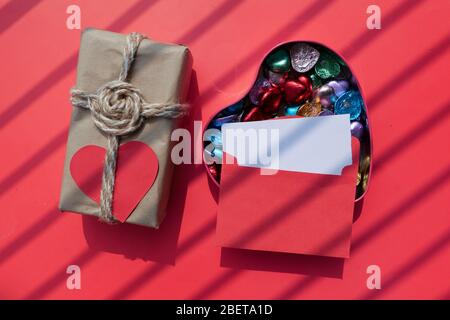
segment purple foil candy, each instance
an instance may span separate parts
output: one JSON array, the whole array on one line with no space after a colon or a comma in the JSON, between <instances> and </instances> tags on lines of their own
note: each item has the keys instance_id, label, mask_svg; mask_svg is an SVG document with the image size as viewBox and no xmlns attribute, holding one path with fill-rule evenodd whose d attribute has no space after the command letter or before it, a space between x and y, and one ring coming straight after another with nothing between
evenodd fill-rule
<instances>
[{"instance_id":1,"label":"purple foil candy","mask_svg":"<svg viewBox=\"0 0 450 320\"><path fill-rule=\"evenodd\" d=\"M335 80L328 82L327 85L333 88L336 96L339 97L343 94L349 89L349 85L348 81L344 80L334 81Z\"/></svg>"},{"instance_id":2,"label":"purple foil candy","mask_svg":"<svg viewBox=\"0 0 450 320\"><path fill-rule=\"evenodd\" d=\"M364 132L364 127L361 123L357 121L353 121L352 123L351 121L351 133L352 135L360 140L361 140L362 137Z\"/></svg>"},{"instance_id":3,"label":"purple foil candy","mask_svg":"<svg viewBox=\"0 0 450 320\"><path fill-rule=\"evenodd\" d=\"M259 78L255 83L251 90L250 89L249 97L251 101L254 105L260 105L262 96L272 85L271 84L267 79L263 78Z\"/></svg>"},{"instance_id":4,"label":"purple foil candy","mask_svg":"<svg viewBox=\"0 0 450 320\"><path fill-rule=\"evenodd\" d=\"M287 75L287 73L277 73L270 70L267 70L266 75L268 79L270 82L271 83L276 86L283 86L286 81Z\"/></svg>"},{"instance_id":5,"label":"purple foil candy","mask_svg":"<svg viewBox=\"0 0 450 320\"><path fill-rule=\"evenodd\" d=\"M320 98L320 104L324 107L330 107L332 103L332 102L330 97L324 97Z\"/></svg>"},{"instance_id":6,"label":"purple foil candy","mask_svg":"<svg viewBox=\"0 0 450 320\"><path fill-rule=\"evenodd\" d=\"M319 116L328 116L333 115L335 114L331 111L327 109L325 109L319 113Z\"/></svg>"},{"instance_id":7,"label":"purple foil candy","mask_svg":"<svg viewBox=\"0 0 450 320\"><path fill-rule=\"evenodd\" d=\"M211 126L215 128L220 129L224 123L236 122L238 116L233 114L231 115L219 118L214 119Z\"/></svg>"},{"instance_id":8,"label":"purple foil candy","mask_svg":"<svg viewBox=\"0 0 450 320\"><path fill-rule=\"evenodd\" d=\"M319 99L320 100L320 104L325 107L329 107L332 103L332 98L334 95L334 90L331 86L327 85L322 85L320 88L315 91L315 97Z\"/></svg>"}]
</instances>

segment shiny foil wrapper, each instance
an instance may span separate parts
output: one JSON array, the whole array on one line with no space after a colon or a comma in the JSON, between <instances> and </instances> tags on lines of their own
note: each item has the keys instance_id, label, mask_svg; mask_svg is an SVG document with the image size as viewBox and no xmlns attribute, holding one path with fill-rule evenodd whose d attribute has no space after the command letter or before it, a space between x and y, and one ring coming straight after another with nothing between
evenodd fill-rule
<instances>
[{"instance_id":1,"label":"shiny foil wrapper","mask_svg":"<svg viewBox=\"0 0 450 320\"><path fill-rule=\"evenodd\" d=\"M320 55L319 51L311 46L305 43L299 43L292 46L290 50L291 59L291 63L294 70L298 72L303 73L307 72L313 68L319 59Z\"/></svg>"}]
</instances>

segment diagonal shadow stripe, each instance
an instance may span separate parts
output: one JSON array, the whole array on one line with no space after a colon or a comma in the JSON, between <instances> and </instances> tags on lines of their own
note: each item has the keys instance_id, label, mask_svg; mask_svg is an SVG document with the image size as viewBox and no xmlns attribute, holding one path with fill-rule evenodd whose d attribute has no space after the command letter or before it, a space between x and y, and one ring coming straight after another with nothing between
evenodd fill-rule
<instances>
[{"instance_id":1,"label":"diagonal shadow stripe","mask_svg":"<svg viewBox=\"0 0 450 320\"><path fill-rule=\"evenodd\" d=\"M450 288L448 291L436 298L436 300L450 300Z\"/></svg>"},{"instance_id":2,"label":"diagonal shadow stripe","mask_svg":"<svg viewBox=\"0 0 450 320\"><path fill-rule=\"evenodd\" d=\"M220 78L219 83L225 84L230 76L232 76L233 72L229 72ZM203 102L209 98L213 93L213 88L208 89L210 90L206 90L206 93L201 95L201 96L204 100L201 102ZM314 7L310 7L311 12L314 12L317 8L313 6ZM401 19L393 19L393 21L398 21ZM261 46L262 49L259 51L264 50L264 46ZM256 53L254 52L251 54L253 55ZM393 14L392 17L395 17ZM319 8L320 10L320 5ZM291 24L293 23L292 21ZM257 49L256 52L258 51ZM246 66L241 66L244 67Z\"/></svg>"},{"instance_id":3,"label":"diagonal shadow stripe","mask_svg":"<svg viewBox=\"0 0 450 320\"><path fill-rule=\"evenodd\" d=\"M9 188L18 183L27 174L37 167L37 165L48 157L57 149L63 145L67 134L67 129L64 129L48 143L3 180L0 184L0 196ZM0 263L8 258L33 239L51 224L55 223L58 217L59 210L53 209L46 214L42 220L28 228L6 246L6 249L1 252L0 257ZM130 8L125 14L114 21L109 28L115 30L124 28L131 22L130 15L133 19L142 14L157 0L153 1L140 1ZM70 72L70 68L75 68L71 64L75 64L75 62L67 62L76 59L76 55L74 55L56 69L48 76L43 81L49 86L59 81L65 72ZM37 98L41 93L41 86L37 85L29 92L19 102L15 104L16 107L25 103L30 96ZM184 35L193 41L199 38L202 34L201 30L196 26L200 25L204 25L203 20ZM218 8L222 11L222 17L231 12L236 6L223 5ZM212 21L207 16L205 20ZM196 174L193 178L200 176L200 174ZM0 128L1 124L2 115L0 116ZM213 14L217 15L216 10Z\"/></svg>"},{"instance_id":4,"label":"diagonal shadow stripe","mask_svg":"<svg viewBox=\"0 0 450 320\"><path fill-rule=\"evenodd\" d=\"M235 69L240 70L246 70L250 67L247 62L256 56L260 56L267 52L267 48L280 38L294 32L303 26L303 24L309 23L316 15L320 13L326 1L317 1L289 22L278 32L273 35L244 58L236 65ZM422 0L405 0L390 13L383 18L385 29L387 24L387 26L392 27L406 17ZM348 58L352 57L371 42L363 39L370 39L374 41L375 33L363 32L342 51L344 57ZM216 87L226 87L235 74L235 70L230 70L224 74L216 81L216 85L205 90L199 97L203 104L213 98L216 92ZM333 4L331 0L326 3L327 8Z\"/></svg>"},{"instance_id":5,"label":"diagonal shadow stripe","mask_svg":"<svg viewBox=\"0 0 450 320\"><path fill-rule=\"evenodd\" d=\"M417 133L420 132L420 136L423 137L424 133L428 134L432 133L429 129L431 123L434 123L433 129L438 128L438 123L443 121L450 113L450 100L439 108L437 112L429 117L418 125L410 130L388 149L380 155L381 162L377 169L379 172L383 166L403 152L419 137ZM423 197L427 197L431 192L435 188L446 182L450 177L450 171L445 174L439 175L429 183L419 190L406 202L405 206L415 199L418 201ZM407 212L407 206L398 208L385 219L384 223L380 222L382 227L373 228L366 233L369 238L373 237L377 233L383 228L388 227L396 219L400 218L402 214ZM322 250L327 250L333 247L345 238L347 232L343 232L324 245ZM305 288L304 280L300 280L300 284L296 284L292 287L286 290L280 297L286 298L290 296L290 292L294 292L300 288ZM203 289L201 289L199 293L195 295L195 298L202 299L206 297L204 293L210 294L214 290L211 286L207 286ZM271 220L255 229L257 234L264 231L268 227L275 221ZM353 253L358 247L358 240L355 240L352 249ZM288 204L281 211L290 210L292 205ZM223 282L213 280L214 284ZM287 216L281 215L279 216L284 219ZM424 126L428 130L421 130ZM312 284L309 280L308 285ZM445 110L445 113L440 112ZM307 197L306 201L310 200ZM295 201L293 201L295 207ZM315 278L311 276L310 278Z\"/></svg>"},{"instance_id":6,"label":"diagonal shadow stripe","mask_svg":"<svg viewBox=\"0 0 450 320\"><path fill-rule=\"evenodd\" d=\"M50 156L52 152L61 146L66 140L67 134L67 130L65 129L54 137L46 144L30 157L16 169L4 179L0 183L0 197L10 188L14 185L18 183L24 177L32 171L38 163L40 163Z\"/></svg>"},{"instance_id":7,"label":"diagonal shadow stripe","mask_svg":"<svg viewBox=\"0 0 450 320\"><path fill-rule=\"evenodd\" d=\"M200 23L196 24L193 28L189 30L178 39L176 43L191 43L197 40L201 35L205 34L205 30L209 29L213 25L236 9L245 2L243 1L231 1L225 0L204 19Z\"/></svg>"},{"instance_id":8,"label":"diagonal shadow stripe","mask_svg":"<svg viewBox=\"0 0 450 320\"><path fill-rule=\"evenodd\" d=\"M431 64L433 63L450 48L450 32L445 37L440 40L416 59L387 82L378 90L376 91L374 95L368 98L367 104L370 105L371 111L379 106L381 101L391 94L395 93L398 88L409 82L408 80L413 78Z\"/></svg>"},{"instance_id":9,"label":"diagonal shadow stripe","mask_svg":"<svg viewBox=\"0 0 450 320\"><path fill-rule=\"evenodd\" d=\"M269 45L281 34L292 29L299 21L303 22L304 21L310 22L312 17L314 17L319 14L323 6L326 5L323 1L315 1L312 5L308 7L287 24L283 29L278 32L256 50L256 52L264 50ZM131 283L112 296L112 299L118 299L123 298L139 288L144 282L145 279L147 284L150 276L155 274L155 269L158 270L158 274L163 269L158 266L153 267L155 268L151 268L140 275L130 282ZM209 229L207 227L208 233L213 232L215 224L215 219L207 222L205 226L201 230L208 226L213 226ZM254 51L239 63L245 68L245 62L255 54L255 52ZM210 95L214 93L214 87L211 87L207 92L206 96ZM220 78L222 79L226 79L229 77L230 71ZM180 254L184 253L185 251L183 246L180 246ZM204 93L199 97L205 97ZM201 103L204 103L203 99Z\"/></svg>"},{"instance_id":10,"label":"diagonal shadow stripe","mask_svg":"<svg viewBox=\"0 0 450 320\"><path fill-rule=\"evenodd\" d=\"M202 104L203 104L212 99L217 92L217 87L226 87L231 81L235 75L235 70L247 70L250 66L248 62L266 53L275 42L279 41L280 37L286 37L302 28L313 21L325 8L328 9L334 4L336 0L330 0L326 1L317 0L307 7L276 32L269 37L263 42L259 44L256 48L243 57L239 62L237 62L234 68L226 72L215 81L215 84L204 90L199 96Z\"/></svg>"},{"instance_id":11,"label":"diagonal shadow stripe","mask_svg":"<svg viewBox=\"0 0 450 320\"><path fill-rule=\"evenodd\" d=\"M24 99L20 99L17 104L20 105L28 100L30 96L34 96L38 90L32 90L28 92ZM124 18L119 18L116 22L112 23L110 27L113 28L124 27ZM320 2L317 2L306 10L307 14L312 14L318 10L317 6ZM136 5L129 9L129 13L133 13L137 11L142 10L142 1ZM304 19L305 14L301 14L293 20L286 25L288 29L298 20ZM191 31L181 38L186 37L193 38L194 34L197 34L197 38L199 35L193 30L198 30L198 27L194 27ZM52 72L47 78L42 81L43 83L47 82L44 80L49 79L58 78L58 72ZM214 91L212 87L211 89L206 90L206 94L202 94L201 96L206 97ZM395 11L395 15L391 15L396 17L395 21L398 21L399 17L398 13L399 11ZM410 71L410 67L404 69L402 73ZM234 7L226 6L226 10L227 9L231 11ZM2 114L0 116L0 128L2 125ZM383 96L382 91L374 96ZM266 44L260 46L260 48L264 48L268 45ZM226 75L220 79L227 79L229 77ZM3 116L6 116L6 118L9 118L7 111ZM69 60L75 59L76 61L76 56L69 58ZM249 57L253 56L255 53L254 51ZM430 52L436 52L436 50L430 50ZM244 64L240 67L244 67L248 64ZM391 82L397 83L400 81L392 81ZM14 177L18 175L17 173L14 173ZM224 9L222 6L218 9ZM426 61L431 61L434 59L430 59ZM244 59L243 62L247 61L247 59ZM199 25L203 25L202 21ZM281 34L284 32L280 32L277 34ZM266 43L270 43L273 41L269 41ZM71 64L75 64L74 60ZM439 45L434 47L439 48ZM225 80L220 80L219 82L221 82ZM277 38L275 36L271 38ZM444 40L441 42L445 42L445 38ZM378 101L374 101L375 104ZM15 109L14 107L10 109ZM12 117L13 112L11 112ZM361 49L361 47L358 48Z\"/></svg>"},{"instance_id":12,"label":"diagonal shadow stripe","mask_svg":"<svg viewBox=\"0 0 450 320\"><path fill-rule=\"evenodd\" d=\"M112 294L108 299L123 299L146 284L158 274L166 269L166 266L162 264L155 264L140 274L131 281L121 288ZM200 228L186 240L181 244L178 250L178 258L184 256L192 248L199 242L211 235L215 229L216 222L215 218L209 220Z\"/></svg>"},{"instance_id":13,"label":"diagonal shadow stripe","mask_svg":"<svg viewBox=\"0 0 450 320\"><path fill-rule=\"evenodd\" d=\"M27 174L36 168L38 164L46 159L57 149L64 144L65 138L67 134L67 129L63 129L42 148L40 149L3 180L0 184L0 196L9 188L19 182ZM18 251L22 247L32 240L47 227L57 221L60 216L59 211L55 208L51 208L39 221L28 228L6 246L0 253L0 263ZM139 15L144 14L146 8L148 8L157 1L151 1L141 0L124 13L124 15L116 19L110 26L112 28L123 28ZM50 86L62 79L64 72L71 72L71 60L76 59L76 55L73 55L44 78L43 82ZM25 97L36 97L41 95L47 90L38 83L34 88L25 95ZM24 103L27 107L27 98L21 98L22 104L18 103L12 105L17 107ZM12 107L13 112L16 108Z\"/></svg>"},{"instance_id":14,"label":"diagonal shadow stripe","mask_svg":"<svg viewBox=\"0 0 450 320\"><path fill-rule=\"evenodd\" d=\"M12 173L3 181L0 184L0 195L5 192L6 188L9 188L17 183L39 163L37 162L33 163L33 159L40 159L40 161L44 161L53 151L63 145L64 141L63 137L67 134L65 129L60 133L42 149L37 152L28 160ZM71 65L66 63L55 69L50 75L45 78L42 82L49 86L54 82L59 81L64 72L70 72ZM141 1L128 10L124 17L119 18L110 25L116 28L125 26L126 19L124 18L129 14L135 12L137 9L142 10L142 3L147 1ZM35 90L32 90L25 95L25 98L19 100L25 103L27 102L30 96L34 96L39 95L40 90L36 89L40 85L36 85ZM312 10L319 12L320 7L317 6L321 1L316 1L312 6L307 9L307 15L312 13ZM194 31L186 33L193 40L194 40ZM28 238L23 234L18 237L20 239ZM287 26L290 27L296 21L294 20ZM76 54L68 60L76 59ZM1 126L1 121L2 117L0 114L0 128ZM23 168L26 168L25 172L21 172ZM200 35L197 31L196 36L199 37ZM196 26L191 30L197 30ZM29 230L35 230L33 227ZM73 64L77 63L74 60ZM233 7L227 7L230 9ZM304 15L298 15L301 17ZM43 230L41 227L39 230ZM16 104L21 105L22 103Z\"/></svg>"},{"instance_id":15,"label":"diagonal shadow stripe","mask_svg":"<svg viewBox=\"0 0 450 320\"><path fill-rule=\"evenodd\" d=\"M377 234L382 230L384 230L405 216L409 213L409 209L420 204L435 192L434 191L450 180L450 166L448 166L444 172L439 173L426 182L422 187L411 194L395 207L387 212L382 219L358 238L354 240L351 250L351 254L353 254L359 250ZM276 298L279 299L288 299L303 290L303 278ZM340 240L338 239L333 239L330 244Z\"/></svg>"},{"instance_id":16,"label":"diagonal shadow stripe","mask_svg":"<svg viewBox=\"0 0 450 320\"><path fill-rule=\"evenodd\" d=\"M14 253L18 251L17 248L22 247L28 242L29 242L50 225L60 218L63 214L57 209L51 209L38 223L33 225L24 232L21 237L10 243L5 249L0 252L0 265L4 262ZM35 299L44 295L54 288L54 287L62 282L60 280L64 278L64 274L57 273L44 282L44 283L30 293L25 299ZM98 252L88 248L84 251L73 261L79 261L79 264L84 264L95 258ZM80 188L83 189L93 186L99 176L95 174L80 182ZM125 162L124 167L129 166L132 162ZM99 171L103 169L99 167L97 168Z\"/></svg>"},{"instance_id":17,"label":"diagonal shadow stripe","mask_svg":"<svg viewBox=\"0 0 450 320\"><path fill-rule=\"evenodd\" d=\"M297 16L297 17L287 24L285 28L292 29L293 24L298 20L305 20L305 16L317 13L320 8L318 7L319 1L318 1L305 10L306 14L302 13ZM193 30L198 30L198 28L196 25L192 30L188 32L185 36L181 37L181 41L184 37L188 37L193 40L194 33L198 38L199 34ZM264 44L259 47L260 48L246 57L248 58L255 55L259 51L265 48L273 42L273 40L269 40ZM124 25L123 18L120 18L115 22L110 25L116 28ZM138 10L142 10L142 5L143 4L139 3L128 11L132 13ZM215 92L212 87L206 90L206 93L201 95L200 97L207 97ZM247 59L244 59L241 67L245 69ZM281 31L271 38L274 39L281 34L283 34L283 31ZM30 95L33 96L34 92L32 89L26 96ZM401 73L407 72L411 69L409 66ZM226 6L226 10L227 9L231 11L234 7ZM227 79L229 77L226 75L220 78L223 79ZM396 22L400 18L396 12ZM12 174L16 177L19 175L15 172ZM378 93L377 96L385 96L385 95ZM1 121L2 117L0 114L0 128L1 126ZM28 97L20 100L27 101ZM203 21L198 24L203 26ZM441 42L445 42L445 38L444 40L438 43L441 44ZM54 78L54 76L51 76L47 78ZM429 51L436 52L434 49ZM222 6L218 9L224 9ZM388 91L392 93L394 91L390 90ZM439 48L439 46L435 46L435 48ZM76 60L76 56L72 57ZM433 61L433 59L429 59L429 61ZM0 195L2 190L4 189L0 189ZM219 82L225 81L224 80L220 80ZM15 179L16 183L19 181ZM206 20L210 20L207 17ZM8 177L7 179L12 180ZM396 83L398 82L390 81ZM75 61L72 63L75 64Z\"/></svg>"},{"instance_id":18,"label":"diagonal shadow stripe","mask_svg":"<svg viewBox=\"0 0 450 320\"><path fill-rule=\"evenodd\" d=\"M41 149L5 178L0 184L0 196L9 188L16 184L38 164L43 161L57 149L64 144L67 133L65 128L47 144ZM22 98L11 109L11 116L16 116L13 111L18 105L22 105L28 101L32 97L37 98L36 96L46 88L59 81L61 76L66 73L71 71L75 66L77 57L73 54L66 62L70 60L70 64L63 64L64 68L57 68L42 81L43 85L37 85ZM222 18L228 14L238 6L228 4L231 2L225 2L211 14L216 19L211 19L209 16L195 26L176 42L182 42L182 40L187 38L191 41L197 40L202 34L201 30L198 26L205 26L205 21L216 22L219 13ZM142 15L141 11L145 9L144 5L148 6L147 1L141 1L127 11L126 15L133 14L135 18L138 11ZM110 25L110 29L120 29L126 27L127 17L121 17ZM4 115L8 119L10 118L8 110ZM2 115L0 115L0 129L1 127ZM241 3L236 1L235 3Z\"/></svg>"},{"instance_id":19,"label":"diagonal shadow stripe","mask_svg":"<svg viewBox=\"0 0 450 320\"><path fill-rule=\"evenodd\" d=\"M387 15L383 15L382 22L382 26L383 30L389 29L394 25L399 22L399 18L405 16L416 8L420 4L424 3L424 0L407 0L402 2L397 6ZM361 48L366 46L377 38L381 36L381 30L370 30L370 32L365 32L356 37L349 45L342 50L342 56L348 59L353 58L357 53L361 52Z\"/></svg>"},{"instance_id":20,"label":"diagonal shadow stripe","mask_svg":"<svg viewBox=\"0 0 450 320\"><path fill-rule=\"evenodd\" d=\"M450 101L444 104L433 114L417 126L408 131L404 136L399 139L380 155L375 162L374 166L379 173L389 161L398 156L420 137L423 137L424 132L430 134L430 124L436 124L442 121L450 115ZM369 239L374 237L378 232L392 224L393 220L408 212L407 209L412 206L408 204L415 200L420 201L422 197L426 197L434 188L438 188L450 178L448 171L447 174L437 176L412 195L401 205L396 208L383 220L377 226L372 228L362 237L355 240L351 250L354 252L361 246L365 244ZM301 290L305 290L305 280L301 280L295 284L280 295L276 299L287 299L293 296ZM436 129L436 126L431 128ZM306 282L309 284L312 282Z\"/></svg>"},{"instance_id":21,"label":"diagonal shadow stripe","mask_svg":"<svg viewBox=\"0 0 450 320\"><path fill-rule=\"evenodd\" d=\"M213 280L206 286L196 293L189 299L192 300L202 300L208 297L214 292L218 290L218 288L221 288L231 280L235 279L238 275L242 274L243 271L240 269L229 269L225 271L220 275Z\"/></svg>"},{"instance_id":22,"label":"diagonal shadow stripe","mask_svg":"<svg viewBox=\"0 0 450 320\"><path fill-rule=\"evenodd\" d=\"M25 1L11 0L6 4L0 8L0 34L4 33L7 30L11 27L38 4L42 1L40 0L27 0Z\"/></svg>"},{"instance_id":23,"label":"diagonal shadow stripe","mask_svg":"<svg viewBox=\"0 0 450 320\"><path fill-rule=\"evenodd\" d=\"M294 282L294 285L289 287L272 299L277 300L287 300L293 298L299 291L303 291L317 282L319 278L317 277L309 276L307 277L303 277L303 278L299 280Z\"/></svg>"},{"instance_id":24,"label":"diagonal shadow stripe","mask_svg":"<svg viewBox=\"0 0 450 320\"><path fill-rule=\"evenodd\" d=\"M31 300L42 299L42 297L52 289L62 283L64 283L68 276L62 269L61 272L55 274L41 286L40 286L24 297L23 300ZM66 262L63 266L68 266L72 264L76 264L81 268L85 267L86 264L90 262L96 257L98 253L88 248L83 251L77 256L73 258Z\"/></svg>"},{"instance_id":25,"label":"diagonal shadow stripe","mask_svg":"<svg viewBox=\"0 0 450 320\"><path fill-rule=\"evenodd\" d=\"M450 116L450 101L447 101L433 113L422 121L418 125L414 127L405 134L403 139L398 140L388 148L381 154L374 159L374 166L378 171L382 170L389 161L401 154L402 151L407 149L420 138L424 138L424 132L430 133L439 127L434 125L440 123L446 120L446 118Z\"/></svg>"},{"instance_id":26,"label":"diagonal shadow stripe","mask_svg":"<svg viewBox=\"0 0 450 320\"><path fill-rule=\"evenodd\" d=\"M366 245L372 238L382 230L384 230L395 222L409 213L409 209L414 205L418 205L424 200L435 193L435 190L441 187L445 184L449 182L450 176L450 166L449 166L437 174L425 183L418 189L403 201L387 213L381 220L362 235L354 240L354 244L352 246L352 252L356 252Z\"/></svg>"},{"instance_id":27,"label":"diagonal shadow stripe","mask_svg":"<svg viewBox=\"0 0 450 320\"><path fill-rule=\"evenodd\" d=\"M47 228L58 220L63 214L56 208L51 208L48 212L44 214L42 218L36 223L35 223L28 228L12 241L6 245L4 249L0 251L0 265L13 255L15 253L19 252L20 247L21 248L38 236L42 232ZM94 175L80 182L80 189L86 188L89 186L93 186L98 176ZM126 162L124 166L128 166L130 162ZM98 170L102 170L99 167Z\"/></svg>"},{"instance_id":28,"label":"diagonal shadow stripe","mask_svg":"<svg viewBox=\"0 0 450 320\"><path fill-rule=\"evenodd\" d=\"M75 69L77 61L77 53L73 53L72 55L60 64L21 97L0 114L0 130L8 123L28 109L32 104L32 102L38 99L54 85L63 79L68 74ZM140 15L144 14L147 9L148 9L158 1L156 0L140 0L126 11L124 14L107 27L106 29L115 30L124 28Z\"/></svg>"},{"instance_id":29,"label":"diagonal shadow stripe","mask_svg":"<svg viewBox=\"0 0 450 320\"><path fill-rule=\"evenodd\" d=\"M59 210L55 208L53 208L39 218L39 221L30 226L12 241L5 246L5 248L0 251L0 265L13 255L18 252L19 249L23 247L37 237L38 233L39 234L49 226L53 224L61 218L61 214Z\"/></svg>"},{"instance_id":30,"label":"diagonal shadow stripe","mask_svg":"<svg viewBox=\"0 0 450 320\"><path fill-rule=\"evenodd\" d=\"M403 264L396 270L390 274L388 280L382 282L382 290L373 290L368 293L360 298L366 300L376 298L380 298L390 290L397 285L403 280L412 274L412 272L416 270L426 263L429 262L432 257L437 255L440 251L444 249L449 245L450 241L450 229L447 229L439 238L431 243L427 248L407 262ZM443 276L446 277L445 273Z\"/></svg>"}]
</instances>

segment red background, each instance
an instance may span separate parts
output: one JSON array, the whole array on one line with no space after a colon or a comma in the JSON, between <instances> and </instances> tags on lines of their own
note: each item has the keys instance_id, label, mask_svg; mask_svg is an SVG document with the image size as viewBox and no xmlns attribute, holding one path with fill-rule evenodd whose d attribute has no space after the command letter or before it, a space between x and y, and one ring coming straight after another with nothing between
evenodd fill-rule
<instances>
[{"instance_id":1,"label":"red background","mask_svg":"<svg viewBox=\"0 0 450 320\"><path fill-rule=\"evenodd\" d=\"M449 93L450 45L449 1L388 0L282 1L139 0L129 1L25 1L1 0L0 5L1 79L0 126L0 298L174 298L178 299L199 298L450 298L450 152L448 141L450 134L450 97ZM351 256L348 260L274 254L243 255L238 252L221 249L215 245L216 192L212 192L202 165L177 166L168 216L159 231L127 225L113 227L102 225L92 218L67 213L61 214L57 209L70 111L68 90L74 85L80 31L66 29L66 7L77 3L81 8L82 28L90 26L121 32L140 31L157 40L187 44L192 50L196 75L191 91L195 112L187 127L192 129L192 119L207 119L223 107L239 98L246 92L265 53L278 43L291 40L313 40L327 45L343 55L360 81L367 100L374 141L374 169L370 188L353 228ZM378 4L382 11L382 30L366 29L366 9L369 4ZM66 269L71 263L81 266L82 290L67 290ZM373 264L381 266L381 290L368 290L366 268Z\"/></svg>"}]
</instances>

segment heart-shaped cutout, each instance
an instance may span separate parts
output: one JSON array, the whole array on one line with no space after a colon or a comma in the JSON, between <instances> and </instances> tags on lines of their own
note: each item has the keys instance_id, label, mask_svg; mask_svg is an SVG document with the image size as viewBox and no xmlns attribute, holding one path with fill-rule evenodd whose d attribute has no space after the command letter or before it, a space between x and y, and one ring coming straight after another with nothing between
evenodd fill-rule
<instances>
[{"instance_id":1,"label":"heart-shaped cutout","mask_svg":"<svg viewBox=\"0 0 450 320\"><path fill-rule=\"evenodd\" d=\"M131 141L120 145L118 152L112 208L112 213L117 220L125 222L144 196L152 186L156 178L158 171L158 158L154 151L146 144L138 141ZM100 193L101 189L103 168L106 150L102 147L94 145L89 145L81 148L73 155L70 164L70 170L72 177L80 189L80 190L97 203L100 203Z\"/></svg>"}]
</instances>

